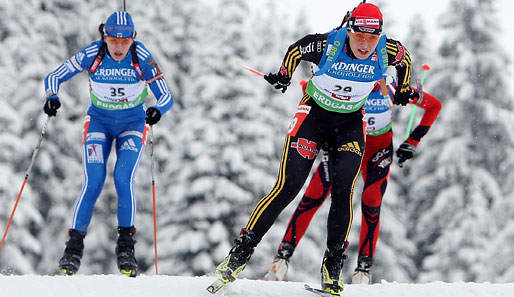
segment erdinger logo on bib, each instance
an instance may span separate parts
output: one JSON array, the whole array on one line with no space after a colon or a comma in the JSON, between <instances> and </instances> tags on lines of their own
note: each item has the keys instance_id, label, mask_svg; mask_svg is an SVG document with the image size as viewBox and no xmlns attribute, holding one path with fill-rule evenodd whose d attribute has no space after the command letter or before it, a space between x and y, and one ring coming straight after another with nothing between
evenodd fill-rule
<instances>
[{"instance_id":1,"label":"erdinger logo on bib","mask_svg":"<svg viewBox=\"0 0 514 297\"><path fill-rule=\"evenodd\" d=\"M317 146L318 145L314 142L303 138L298 138L297 142L290 143L292 148L296 148L299 154L303 157L310 160L314 159L318 153Z\"/></svg>"}]
</instances>

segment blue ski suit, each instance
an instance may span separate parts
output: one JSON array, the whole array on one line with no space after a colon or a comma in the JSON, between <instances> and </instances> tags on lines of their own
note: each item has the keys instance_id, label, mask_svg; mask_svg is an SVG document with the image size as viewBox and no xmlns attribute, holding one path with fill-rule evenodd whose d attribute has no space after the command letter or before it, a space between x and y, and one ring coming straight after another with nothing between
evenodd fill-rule
<instances>
[{"instance_id":1,"label":"blue ski suit","mask_svg":"<svg viewBox=\"0 0 514 297\"><path fill-rule=\"evenodd\" d=\"M143 104L148 93L148 85L157 99L155 107L163 114L173 106L173 98L166 83L153 60L152 55L140 41L134 41L135 50L140 67L134 67L131 49L121 62L115 61L107 51L97 68L92 73L90 68L104 41L95 41L66 61L45 78L46 97L57 96L60 85L84 70L89 71L89 77L91 104L88 108L84 123L82 160L84 176L82 189L76 200L73 211L71 229L86 232L91 220L95 203L102 189L106 176L107 161L114 141L117 158L114 170L114 182L118 197L118 223L120 227L130 227L135 225L136 199L134 186L136 172L144 151L148 129L145 125L146 108Z\"/></svg>"}]
</instances>

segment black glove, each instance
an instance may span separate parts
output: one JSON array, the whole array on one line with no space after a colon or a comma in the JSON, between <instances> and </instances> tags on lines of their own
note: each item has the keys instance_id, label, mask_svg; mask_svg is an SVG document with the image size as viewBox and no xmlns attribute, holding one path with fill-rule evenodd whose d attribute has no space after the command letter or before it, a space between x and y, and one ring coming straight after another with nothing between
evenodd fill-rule
<instances>
[{"instance_id":1,"label":"black glove","mask_svg":"<svg viewBox=\"0 0 514 297\"><path fill-rule=\"evenodd\" d=\"M161 116L161 114L159 110L153 107L151 107L147 109L146 114L146 123L150 125L154 125L155 124L160 120Z\"/></svg>"},{"instance_id":2,"label":"black glove","mask_svg":"<svg viewBox=\"0 0 514 297\"><path fill-rule=\"evenodd\" d=\"M416 151L416 146L412 144L407 141L404 141L399 147L396 152L397 157L399 158L399 166L402 167L404 162L409 159L411 159L414 155Z\"/></svg>"},{"instance_id":3,"label":"black glove","mask_svg":"<svg viewBox=\"0 0 514 297\"><path fill-rule=\"evenodd\" d=\"M275 87L275 89L282 89L282 93L286 93L285 92L290 84L291 79L285 76L279 72L279 73L274 74L270 73L269 74L264 76L264 79L269 83Z\"/></svg>"},{"instance_id":4,"label":"black glove","mask_svg":"<svg viewBox=\"0 0 514 297\"><path fill-rule=\"evenodd\" d=\"M49 116L56 116L57 110L58 109L60 108L61 104L57 96L55 95L53 95L47 98L43 108L44 112Z\"/></svg>"},{"instance_id":5,"label":"black glove","mask_svg":"<svg viewBox=\"0 0 514 297\"><path fill-rule=\"evenodd\" d=\"M403 90L403 91L398 87L395 93L393 103L396 105L400 105L404 106L406 105L415 98L419 98L419 94L416 91L412 90L409 86L408 88Z\"/></svg>"}]
</instances>

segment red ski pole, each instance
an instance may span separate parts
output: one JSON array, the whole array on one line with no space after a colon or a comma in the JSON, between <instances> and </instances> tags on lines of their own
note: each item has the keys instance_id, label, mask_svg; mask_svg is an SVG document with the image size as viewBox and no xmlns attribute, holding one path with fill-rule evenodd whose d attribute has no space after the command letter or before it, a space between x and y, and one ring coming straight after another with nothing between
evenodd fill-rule
<instances>
[{"instance_id":1,"label":"red ski pole","mask_svg":"<svg viewBox=\"0 0 514 297\"><path fill-rule=\"evenodd\" d=\"M17 207L28 178L36 157L38 153L43 137L46 131L47 126L50 119L50 116L48 116L45 122L40 135L35 149L33 152L31 160L29 165L28 168L25 173L25 177L18 195L13 209L4 233L2 240L0 244L0 253L1 251L3 246L9 229L13 219L13 217Z\"/></svg>"},{"instance_id":2,"label":"red ski pole","mask_svg":"<svg viewBox=\"0 0 514 297\"><path fill-rule=\"evenodd\" d=\"M241 59L237 59L236 61L237 65L242 67L255 74L261 76L265 76L265 74L259 71L252 68L246 66L242 64L242 60Z\"/></svg>"},{"instance_id":3,"label":"red ski pole","mask_svg":"<svg viewBox=\"0 0 514 297\"><path fill-rule=\"evenodd\" d=\"M150 128L150 145L151 149L150 153L151 161L151 166L152 188L153 213L154 235L154 245L155 261L155 265L156 275L158 275L158 263L157 242L157 232L156 211L156 192L155 185L154 170L153 149L154 145L153 130L153 125L151 125Z\"/></svg>"}]
</instances>

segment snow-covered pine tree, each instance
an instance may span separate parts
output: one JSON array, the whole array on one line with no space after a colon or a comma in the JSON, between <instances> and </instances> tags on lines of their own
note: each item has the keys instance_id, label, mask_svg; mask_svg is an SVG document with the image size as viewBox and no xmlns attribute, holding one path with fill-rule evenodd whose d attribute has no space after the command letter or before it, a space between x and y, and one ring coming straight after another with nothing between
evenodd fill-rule
<instances>
[{"instance_id":1,"label":"snow-covered pine tree","mask_svg":"<svg viewBox=\"0 0 514 297\"><path fill-rule=\"evenodd\" d=\"M444 39L439 51L443 62L437 65L427 79L427 89L442 101L443 108L439 118L419 147L420 153L404 168L407 178L398 182L405 191L405 196L410 214L409 235L416 241L419 254L415 259L419 272L417 280L422 281L442 280L447 281L463 280L468 281L477 280L484 265L484 251L495 232L492 207L493 203L504 195L502 188L503 175L508 172L502 165L503 160L510 160L508 148L512 148L512 140L508 135L508 126L497 118L496 113L502 108L510 106L509 99L501 94L505 86L502 75L506 61L504 53L495 45L497 41L490 30L498 27L494 22L495 18L494 1L476 0L472 1L452 0L447 12L440 17Z\"/></svg>"},{"instance_id":2,"label":"snow-covered pine tree","mask_svg":"<svg viewBox=\"0 0 514 297\"><path fill-rule=\"evenodd\" d=\"M16 78L8 81L9 85L6 89L13 91L4 98L14 112L10 115L18 120L8 131L17 137L11 137L10 147L5 150L15 152L7 162L15 166L15 173L12 177L21 176L29 161L46 116L42 111L44 100L43 80L47 70L49 71L68 56L68 46L73 47L78 37L73 31L74 26L62 26L55 14L62 14L74 18L73 10L80 11L83 7L81 3L54 6L55 1L33 1L31 2L5 4L6 19L15 20L7 23L2 46L6 55L6 64L13 66L3 70L8 72L7 77ZM66 98L58 118L51 118L39 154L36 160L17 212L18 219L25 218L22 226L15 220L10 232L12 243L18 242L18 247L23 255L23 259L16 254L12 255L13 262L6 263L16 272L35 272L40 261L45 258L48 240L35 241L32 237L45 238L54 238L58 231L52 228L50 221L56 222L60 218L51 215L52 205L63 205L59 199L67 194L73 186L63 181L64 176L72 176L80 174L80 167L76 166L81 157L74 158L72 148L67 145L71 138L61 137L73 128L74 107L69 98L71 88L62 89L62 98ZM19 187L21 181L11 183L11 187ZM31 189L40 194L35 196L31 196ZM51 237L45 237L46 232L53 232ZM74 22L80 28L80 18ZM16 197L9 192L10 200ZM28 271L28 262L31 266Z\"/></svg>"},{"instance_id":3,"label":"snow-covered pine tree","mask_svg":"<svg viewBox=\"0 0 514 297\"><path fill-rule=\"evenodd\" d=\"M188 173L186 166L192 159L181 160L192 148L201 149L196 142L181 141L184 137L175 133L173 127L179 127L186 138L197 134L187 125L198 120L196 107L213 108L213 104L201 106L202 100L214 102L216 90L227 83L227 77L219 83L210 83L210 72L205 67L211 65L211 57L224 62L231 53L217 54L227 44L218 38L226 32L216 18L198 16L212 15L206 12L218 11L216 17L225 14L231 24L230 15L240 13L239 9L225 11L225 6L210 6L206 11L202 5L175 3L171 7L164 2L159 10L132 2L127 9L133 16L139 34L138 38L147 45L165 73L177 103L172 111L156 127L156 168L158 187L158 219L163 218L160 229L161 247L166 257L167 249L179 253L184 249L181 241L171 241L169 219L176 220L176 214L192 213L187 206L175 208L175 203L184 201L184 193L190 193L189 183L178 186L182 173L182 182ZM17 148L4 150L6 168L3 172L7 174L2 191L14 201L18 189L12 187L16 182L20 184L45 116L41 108L44 101L43 78L66 59L98 37L97 26L112 12L121 8L119 4L94 1L64 5L61 1L36 1L24 4L23 14L16 6L7 6L5 12L10 16L18 16L17 21L6 24L2 30L4 54L14 58L3 61L2 71L11 76L15 73L24 83L23 89L14 85L5 86L7 97L19 99L9 100L2 118L7 123L1 133L15 144ZM80 150L82 118L89 103L86 75L79 75L63 85L59 94L63 103L57 117L51 120L32 174L21 202L37 198L39 203L19 204L18 213L23 213L24 221L22 226L15 220L11 229L12 246L6 245L4 255L11 247L16 250L8 255L16 261L2 263L2 271L18 273L54 273L63 247L57 247L64 243L74 201L82 183ZM99 199L88 235L81 273L111 273L116 271L113 255L116 222L115 209L116 195L112 182L112 177L108 176L105 187ZM140 202L137 255L143 272L152 268L153 254L152 244L149 163L148 157L142 163L135 187ZM250 141L245 143L260 154L258 159L254 154L244 157L253 160L251 171L248 167L236 169L251 174L239 182L255 187L260 195L265 191L262 179L275 163L277 148L273 141L255 144ZM253 82L240 68L233 68L228 73L236 72L247 81L241 83L247 105L238 107L234 121L247 110L252 113L246 117L264 124L252 97L248 100L248 93L254 93ZM249 29L247 21L246 26L223 41L230 43L243 58L248 58L250 54L243 55L248 48L236 37ZM182 108L182 101L190 109L181 116L189 121L182 125L174 112ZM231 124L232 129L241 129L242 139L250 129L260 128L251 124L247 131L237 124ZM195 224L184 220L180 227L184 230L195 230ZM191 271L189 265L181 270L192 274L204 274L202 270ZM237 16L240 20L251 15L243 5L243 12ZM247 166L233 158L230 166ZM175 267L176 261L174 257L163 262ZM265 132L268 126L257 137L279 134ZM27 144L21 137L32 139L34 143ZM199 96L208 86L212 92ZM216 73L226 70L219 63ZM2 216L7 221L9 211L3 211ZM213 125L212 120L210 126L195 125L201 130ZM41 194L34 197L32 186ZM26 51L34 48L33 40L40 50ZM255 98L265 99L264 95L254 94ZM222 97L229 101L230 94L225 93ZM219 25L214 31L211 27L214 23ZM9 150L20 154L8 155ZM271 117L275 124L281 120ZM239 150L233 149L234 154L239 155ZM231 106L224 105L224 109L230 110ZM193 160L199 165L203 160ZM267 183L273 183L270 175ZM215 31L217 36L208 36Z\"/></svg>"},{"instance_id":4,"label":"snow-covered pine tree","mask_svg":"<svg viewBox=\"0 0 514 297\"><path fill-rule=\"evenodd\" d=\"M401 193L405 190L396 183L405 178L405 170L398 167L396 157L393 152L394 163L391 169L391 176L386 193L383 199L381 213L381 229L375 259L373 274L375 280L383 279L401 281L410 281L416 278L417 270L413 259L417 253L415 244L409 237L409 214L406 210L409 202ZM431 50L429 40L430 36L425 28L423 18L419 15L413 15L406 39L399 40L410 53L413 71L411 84L415 87L415 79L421 79L421 64L426 63L436 63L436 59L427 59L436 56L429 54ZM405 107L400 106L395 108L393 112L395 137L393 142L395 151L405 139L405 130L413 107L409 105ZM423 109L418 109L415 123L419 122L423 113ZM389 38L397 34L386 32ZM407 162L406 167L410 166Z\"/></svg>"},{"instance_id":5,"label":"snow-covered pine tree","mask_svg":"<svg viewBox=\"0 0 514 297\"><path fill-rule=\"evenodd\" d=\"M163 192L170 204L161 215L161 237L166 234L161 251L162 271L166 273L202 275L213 270L216 263L224 258L229 250L233 239L244 224L256 197L263 195L273 183L273 176L270 172L279 148L268 138L275 133L275 127L263 120L263 115L267 113L265 90L266 84L262 79L238 67L235 61L240 58L247 62L250 58L249 40L257 37L252 33L250 9L245 2L227 0L208 4L207 10L213 13L202 13L200 32L202 38L192 45L191 80L185 90L182 103L184 108L176 125L176 133L173 138L176 146L172 153L176 162L168 164L167 173L173 174L176 183L167 185Z\"/></svg>"},{"instance_id":6,"label":"snow-covered pine tree","mask_svg":"<svg viewBox=\"0 0 514 297\"><path fill-rule=\"evenodd\" d=\"M256 65L266 73L278 71L288 47L297 40L308 34L315 33L308 30L309 24L312 20L305 11L301 11L295 18L288 19L282 11L276 9L277 4L272 1L267 1L253 18L255 33L259 38L252 39L250 49L253 51L248 62L251 65ZM312 76L311 63L303 61L299 65L292 77L291 84L286 93L282 94L263 80L258 86L264 91L264 99L261 103L266 107L266 112L261 114L259 120L275 128L274 134L268 136L276 149L269 166L272 178L275 179L278 173L279 160L288 126L293 117L302 96L300 81L307 80ZM326 213L320 212L313 221L301 244L295 253L288 276L288 280L312 280L317 281L323 250L319 243L324 243L326 239ZM302 190L298 196L284 211L277 219L256 250L250 263L245 270L245 274L258 278L262 278L269 268L281 241L291 214L296 207L303 192ZM270 30L270 24L277 24L278 19L288 21L273 26L273 30ZM272 188L268 185L263 189L266 195ZM241 73L251 79L253 75L244 71ZM245 224L248 218L249 212L244 215ZM340 20L336 20L334 26L338 25ZM326 32L333 28L327 26ZM254 198L261 199L262 195ZM255 206L256 200L251 207ZM310 263L308 266L303 263Z\"/></svg>"},{"instance_id":7,"label":"snow-covered pine tree","mask_svg":"<svg viewBox=\"0 0 514 297\"><path fill-rule=\"evenodd\" d=\"M412 79L421 79L422 73L422 64L428 64L437 63L439 57L434 51L432 39L427 30L425 24L426 24L424 16L420 14L415 14L411 19L407 37L403 43L406 47L411 55L412 65ZM413 86L415 86L415 82L412 80Z\"/></svg>"}]
</instances>

